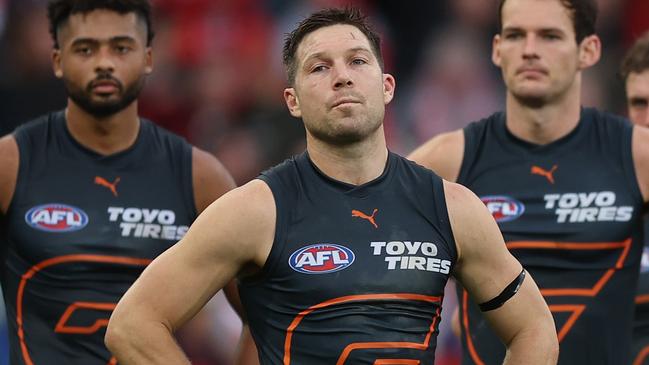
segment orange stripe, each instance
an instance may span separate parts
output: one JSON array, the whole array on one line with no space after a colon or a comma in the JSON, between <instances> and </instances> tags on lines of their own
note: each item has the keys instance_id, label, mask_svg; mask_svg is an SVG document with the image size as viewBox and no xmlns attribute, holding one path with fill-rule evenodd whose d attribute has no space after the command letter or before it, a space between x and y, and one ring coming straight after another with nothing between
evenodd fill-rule
<instances>
[{"instance_id":1,"label":"orange stripe","mask_svg":"<svg viewBox=\"0 0 649 365\"><path fill-rule=\"evenodd\" d=\"M291 346L293 333L305 316L316 310L343 303L355 301L378 300L409 300L436 303L441 301L441 297L435 297L423 295L406 293L395 293L393 294L377 294L355 295L341 297L332 299L312 306L298 314L294 319L287 329L287 333L285 341L284 351L285 351L283 362L286 365L290 365L291 353ZM430 332L427 338L427 342L430 337Z\"/></svg>"},{"instance_id":2,"label":"orange stripe","mask_svg":"<svg viewBox=\"0 0 649 365\"><path fill-rule=\"evenodd\" d=\"M439 314L441 306L436 312L428 333L423 343L421 344L409 342L385 342L363 343L354 343L347 346L343 351L336 364L337 365L343 365L352 351L358 349L374 349L397 348L409 348L419 350L425 350L429 345L430 337L434 330Z\"/></svg>"},{"instance_id":3,"label":"orange stripe","mask_svg":"<svg viewBox=\"0 0 649 365\"><path fill-rule=\"evenodd\" d=\"M374 365L420 365L420 361L418 360L402 359L377 359L374 363Z\"/></svg>"},{"instance_id":4,"label":"orange stripe","mask_svg":"<svg viewBox=\"0 0 649 365\"><path fill-rule=\"evenodd\" d=\"M153 260L147 259L142 259L126 257L78 254L80 255L69 255L54 257L43 261L31 267L26 273L22 275L17 294L17 313L16 317L18 338L20 343L23 359L26 365L35 365L29 354L25 339L25 335L23 327L23 310L22 305L25 287L28 281L40 271L48 267L64 263L75 262L96 262L118 264L141 266L146 266Z\"/></svg>"},{"instance_id":5,"label":"orange stripe","mask_svg":"<svg viewBox=\"0 0 649 365\"><path fill-rule=\"evenodd\" d=\"M606 250L623 249L613 268L607 270L592 288L587 289L579 288L557 288L541 289L540 291L544 297L551 296L584 296L593 297L597 295L608 282L614 274L616 269L621 269L627 257L632 245L632 239L628 238L620 242L565 242L543 241L511 241L506 243L508 250L523 249L573 250ZM559 343L569 333L577 320L586 308L586 305L550 305L549 307L552 312L573 312L564 325L558 332ZM462 298L464 309L462 315L462 322L465 332L466 344L470 355L473 361L478 365L484 365L475 348L471 338L471 334L469 329L468 306L468 295L464 288ZM649 301L649 294L642 299Z\"/></svg>"},{"instance_id":6,"label":"orange stripe","mask_svg":"<svg viewBox=\"0 0 649 365\"><path fill-rule=\"evenodd\" d=\"M649 303L649 294L644 294L646 295L639 295L635 297L635 303L638 304L644 304Z\"/></svg>"},{"instance_id":7,"label":"orange stripe","mask_svg":"<svg viewBox=\"0 0 649 365\"><path fill-rule=\"evenodd\" d=\"M550 311L554 313L557 312L572 312L572 313L562 328L558 331L558 341L561 342L565 336L569 333L572 328L577 320L584 311L586 307L585 305L548 305Z\"/></svg>"},{"instance_id":8,"label":"orange stripe","mask_svg":"<svg viewBox=\"0 0 649 365\"><path fill-rule=\"evenodd\" d=\"M471 333L469 328L468 309L468 293L465 289L461 289L463 290L462 300L464 309L462 314L463 318L463 324L465 331L465 336L467 344L468 349L471 357L476 364L477 365L484 365L484 363L478 354L475 348L471 338Z\"/></svg>"},{"instance_id":9,"label":"orange stripe","mask_svg":"<svg viewBox=\"0 0 649 365\"><path fill-rule=\"evenodd\" d=\"M649 354L649 346L646 346L641 350L636 358L633 362L633 365L642 365L644 361L647 357Z\"/></svg>"},{"instance_id":10,"label":"orange stripe","mask_svg":"<svg viewBox=\"0 0 649 365\"><path fill-rule=\"evenodd\" d=\"M78 326L66 326L66 323L71 315L78 309L89 309L107 311L111 312L115 309L116 305L115 303L105 303L83 302L75 302L69 306L59 320L55 328L55 333L80 334L88 335L97 332L99 329L108 325L108 319L98 319L93 325L84 327Z\"/></svg>"}]
</instances>

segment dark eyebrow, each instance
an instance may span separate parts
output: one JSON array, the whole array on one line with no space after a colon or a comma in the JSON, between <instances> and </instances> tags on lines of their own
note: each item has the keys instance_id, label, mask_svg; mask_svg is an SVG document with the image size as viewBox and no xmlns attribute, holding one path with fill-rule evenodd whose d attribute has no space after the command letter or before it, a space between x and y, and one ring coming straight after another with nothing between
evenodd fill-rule
<instances>
[{"instance_id":1,"label":"dark eyebrow","mask_svg":"<svg viewBox=\"0 0 649 365\"><path fill-rule=\"evenodd\" d=\"M629 103L630 105L639 106L645 106L649 105L649 98L643 97L632 97L630 98L629 99Z\"/></svg>"},{"instance_id":2,"label":"dark eyebrow","mask_svg":"<svg viewBox=\"0 0 649 365\"><path fill-rule=\"evenodd\" d=\"M74 40L73 39L72 46L75 46L81 44L91 44L96 45L102 42L103 41L95 38L78 38ZM125 42L135 42L134 38L130 36L116 36L108 39L109 44L110 43Z\"/></svg>"}]
</instances>

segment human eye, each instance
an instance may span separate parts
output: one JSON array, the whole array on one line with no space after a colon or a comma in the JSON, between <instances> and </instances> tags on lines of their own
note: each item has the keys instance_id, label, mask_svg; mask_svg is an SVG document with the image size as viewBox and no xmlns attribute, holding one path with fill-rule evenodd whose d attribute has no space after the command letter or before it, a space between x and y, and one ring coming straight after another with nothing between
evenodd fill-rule
<instances>
[{"instance_id":1,"label":"human eye","mask_svg":"<svg viewBox=\"0 0 649 365\"><path fill-rule=\"evenodd\" d=\"M310 73L316 73L321 72L325 70L326 70L326 66L322 64L317 64L319 65L315 65L310 69Z\"/></svg>"},{"instance_id":2,"label":"human eye","mask_svg":"<svg viewBox=\"0 0 649 365\"><path fill-rule=\"evenodd\" d=\"M74 48L74 53L80 55L84 56L88 56L92 54L92 48L88 46L79 46Z\"/></svg>"},{"instance_id":3,"label":"human eye","mask_svg":"<svg viewBox=\"0 0 649 365\"><path fill-rule=\"evenodd\" d=\"M125 54L131 51L132 49L131 47L124 45L116 45L114 48L117 53L121 54Z\"/></svg>"},{"instance_id":4,"label":"human eye","mask_svg":"<svg viewBox=\"0 0 649 365\"><path fill-rule=\"evenodd\" d=\"M351 63L355 65L360 65L367 64L367 61L365 59L361 58L354 58Z\"/></svg>"},{"instance_id":5,"label":"human eye","mask_svg":"<svg viewBox=\"0 0 649 365\"><path fill-rule=\"evenodd\" d=\"M522 38L523 37L523 33L522 32L514 31L509 31L511 32L507 32L504 34L504 38L507 40L517 40Z\"/></svg>"}]
</instances>

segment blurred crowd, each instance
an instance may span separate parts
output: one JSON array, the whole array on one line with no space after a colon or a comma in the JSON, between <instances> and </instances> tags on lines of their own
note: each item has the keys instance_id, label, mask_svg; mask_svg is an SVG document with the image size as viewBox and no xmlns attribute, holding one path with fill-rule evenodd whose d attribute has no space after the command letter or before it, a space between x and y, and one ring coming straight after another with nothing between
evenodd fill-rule
<instances>
[{"instance_id":1,"label":"blurred crowd","mask_svg":"<svg viewBox=\"0 0 649 365\"><path fill-rule=\"evenodd\" d=\"M496 0L378 1L299 0L153 0L155 11L154 72L149 78L140 100L141 114L216 155L240 184L254 178L259 172L304 149L304 133L302 123L288 114L282 95L286 83L281 58L283 37L296 23L315 9L351 4L363 9L382 36L386 68L397 80L396 98L387 109L386 130L390 150L404 154L435 134L459 128L504 106L504 89L498 69L490 63L491 39L496 30ZM0 136L10 132L18 125L45 112L64 108L66 100L62 85L53 75L50 61L52 45L45 13L45 0L0 0ZM598 32L603 41L603 60L584 75L584 104L624 114L624 90L618 72L621 56L633 40L649 27L649 0L599 0L600 12ZM211 305L215 310L206 313L205 318L182 331L182 342L198 364L229 364L240 325L234 314L222 310L227 307L220 296ZM438 346L438 365L457 364L458 342L451 336L446 313ZM6 364L6 336L2 309L0 320L0 365ZM445 302L446 312L455 305L454 293L447 293Z\"/></svg>"}]
</instances>

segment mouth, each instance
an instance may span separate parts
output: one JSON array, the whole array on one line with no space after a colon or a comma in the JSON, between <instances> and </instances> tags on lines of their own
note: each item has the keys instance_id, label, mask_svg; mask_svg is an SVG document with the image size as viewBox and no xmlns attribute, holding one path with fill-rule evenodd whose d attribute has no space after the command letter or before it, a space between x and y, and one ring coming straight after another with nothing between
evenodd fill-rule
<instances>
[{"instance_id":1,"label":"mouth","mask_svg":"<svg viewBox=\"0 0 649 365\"><path fill-rule=\"evenodd\" d=\"M119 91L120 88L118 83L114 81L106 80L102 80L100 81L96 81L91 84L91 88L95 93L100 94L112 94L118 91Z\"/></svg>"},{"instance_id":2,"label":"mouth","mask_svg":"<svg viewBox=\"0 0 649 365\"><path fill-rule=\"evenodd\" d=\"M361 103L358 99L348 98L342 98L344 99L339 99L334 102L331 107L333 109L339 107L346 107L351 106L355 104L361 104Z\"/></svg>"},{"instance_id":3,"label":"mouth","mask_svg":"<svg viewBox=\"0 0 649 365\"><path fill-rule=\"evenodd\" d=\"M541 68L528 67L524 67L517 70L517 75L542 76L547 75L547 71L545 69Z\"/></svg>"}]
</instances>

